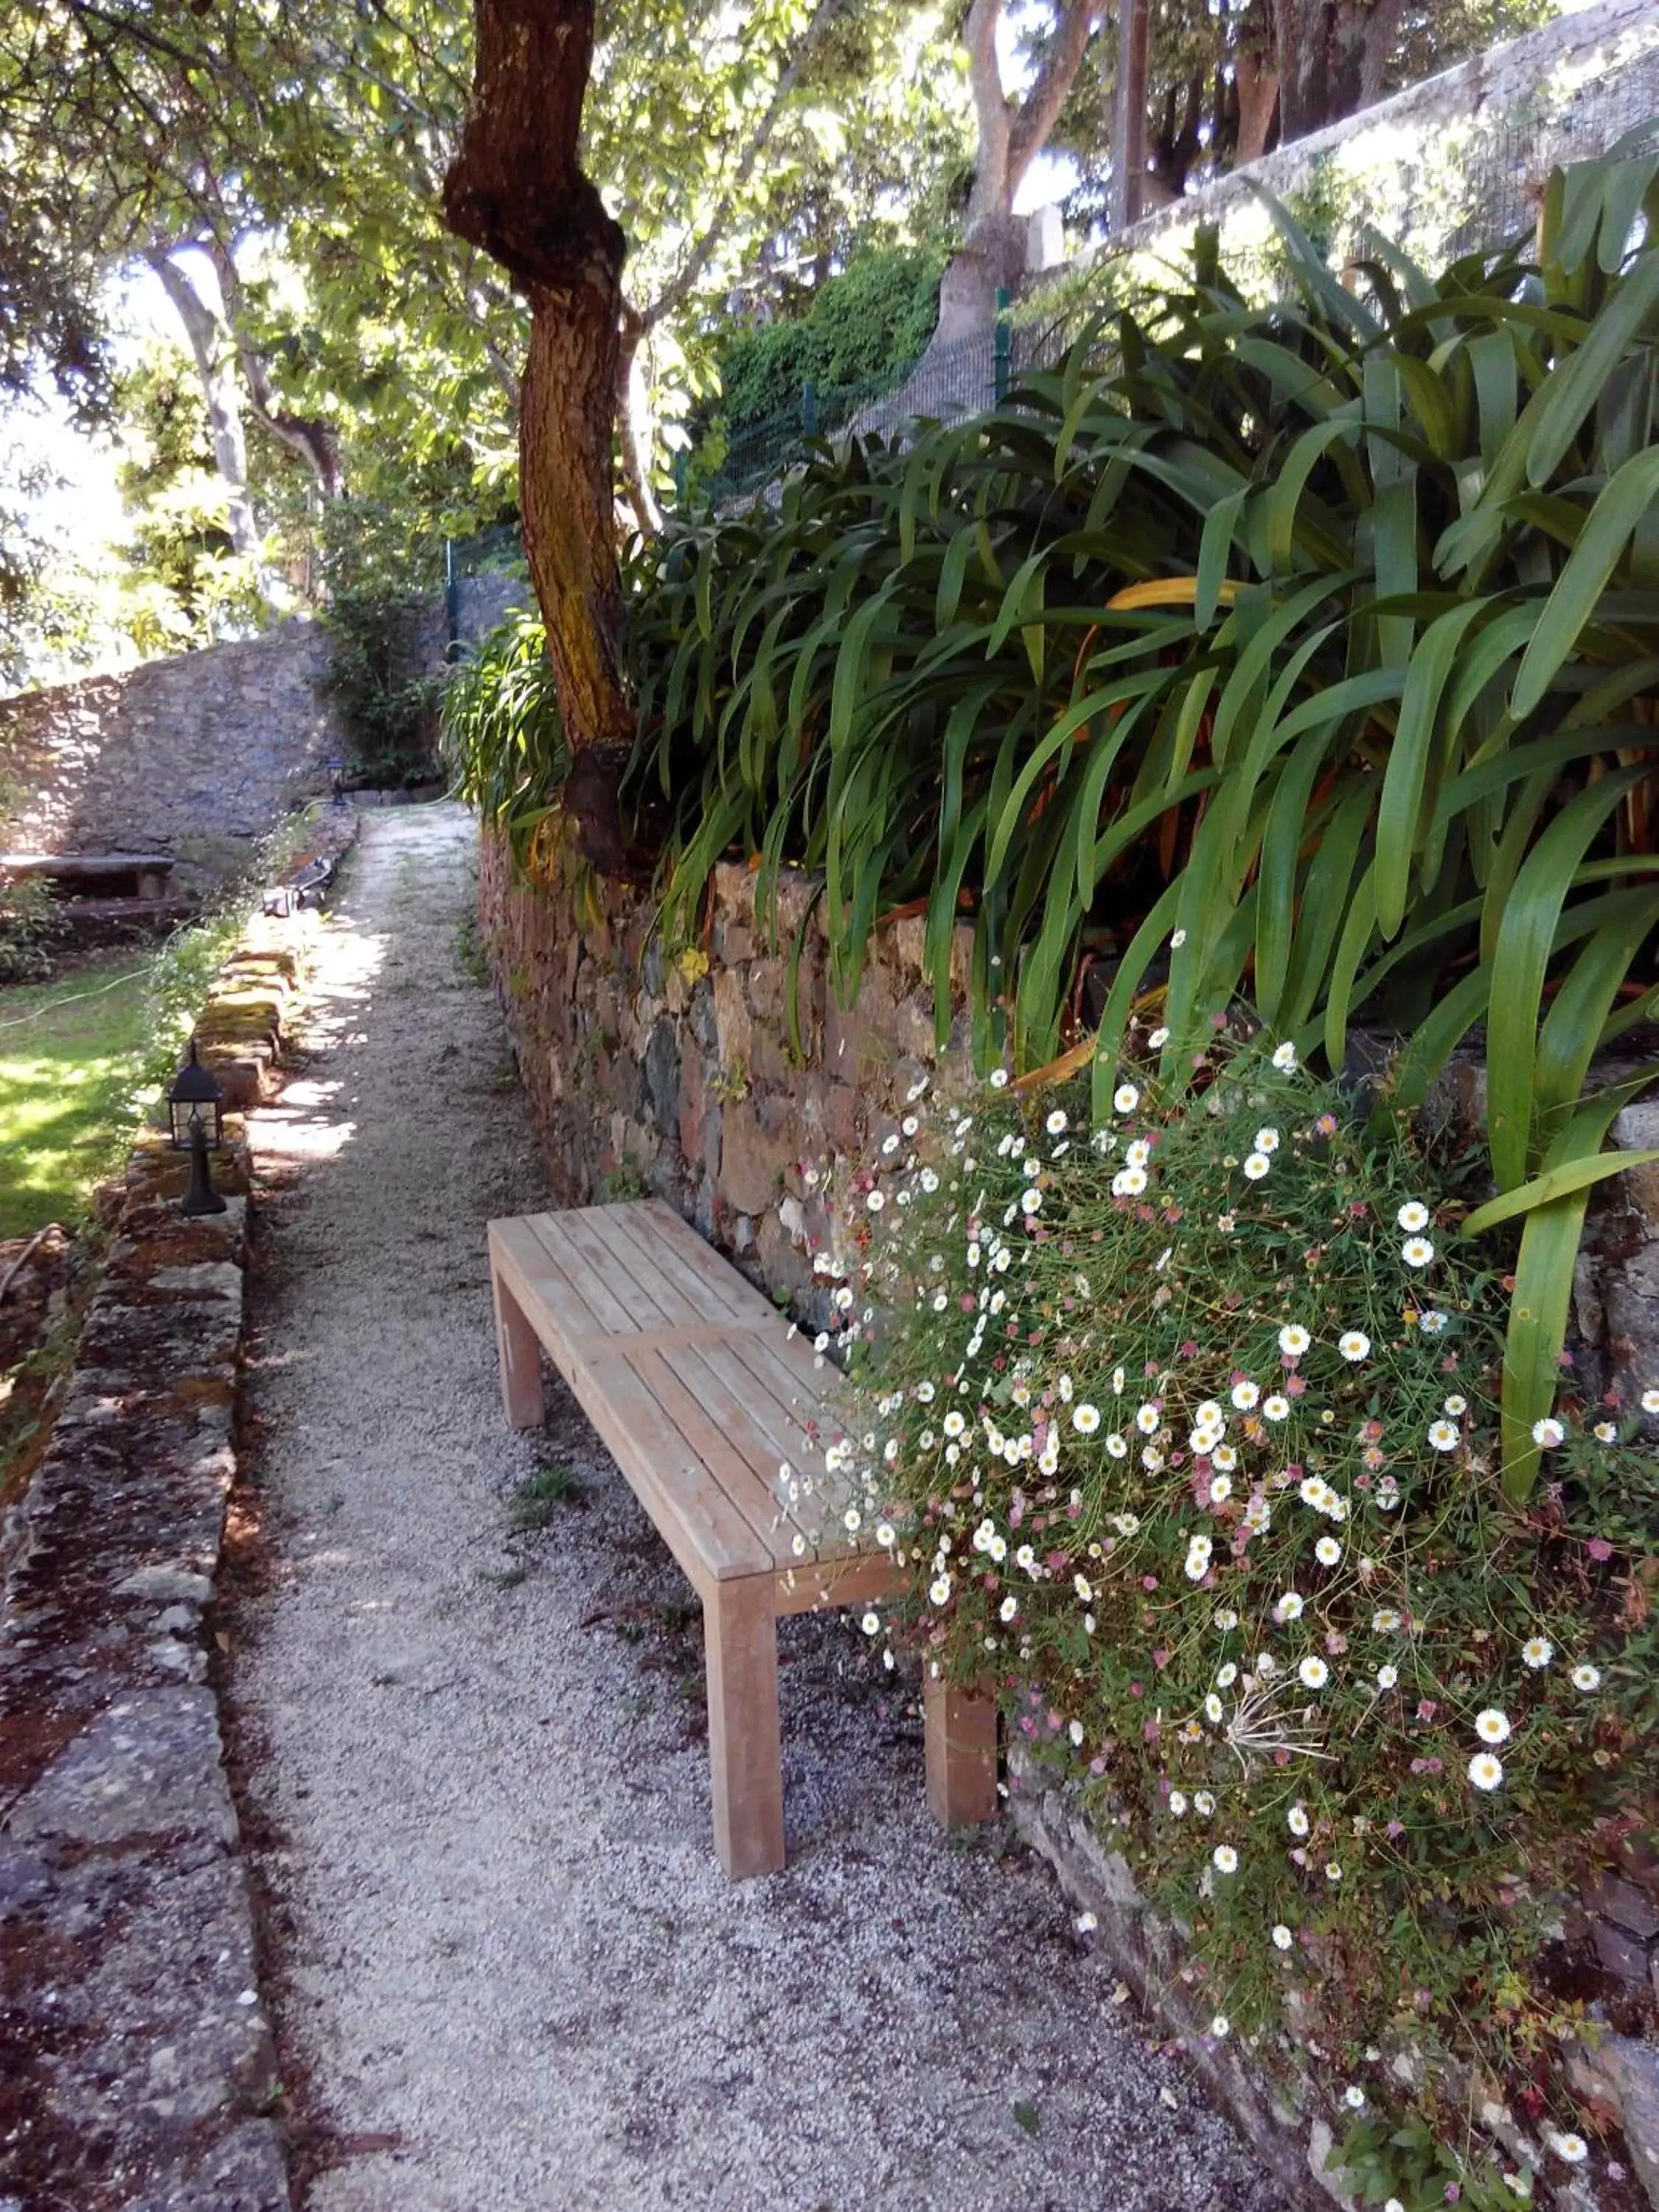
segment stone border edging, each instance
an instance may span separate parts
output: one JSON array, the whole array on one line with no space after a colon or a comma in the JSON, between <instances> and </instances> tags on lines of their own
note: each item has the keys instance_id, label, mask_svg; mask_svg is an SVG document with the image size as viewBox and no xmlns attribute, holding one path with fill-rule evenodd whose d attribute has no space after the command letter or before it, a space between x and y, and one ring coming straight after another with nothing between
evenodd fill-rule
<instances>
[{"instance_id":1,"label":"stone border edging","mask_svg":"<svg viewBox=\"0 0 1659 2212\"><path fill-rule=\"evenodd\" d=\"M189 1219L176 1210L186 1166L159 1129L144 1133L128 1161L106 1258L44 1453L0 1537L0 2212L69 2203L92 2212L291 2212L283 2143L270 2110L279 2092L271 2029L257 1988L254 1923L208 1665L206 1629L236 1458L233 1429L246 1288L248 1155L237 1114L267 1091L301 974L307 918L252 921L211 991L197 1032L227 1091L227 1147L214 1169L227 1212ZM336 861L356 831L342 823Z\"/></svg>"}]
</instances>

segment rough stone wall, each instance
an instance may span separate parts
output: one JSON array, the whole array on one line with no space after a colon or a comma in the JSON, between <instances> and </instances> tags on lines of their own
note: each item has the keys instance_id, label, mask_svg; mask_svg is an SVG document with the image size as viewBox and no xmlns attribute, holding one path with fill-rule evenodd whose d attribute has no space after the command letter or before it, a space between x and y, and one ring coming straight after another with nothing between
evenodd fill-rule
<instances>
[{"instance_id":1,"label":"rough stone wall","mask_svg":"<svg viewBox=\"0 0 1659 2212\"><path fill-rule=\"evenodd\" d=\"M854 1152L902 1114L913 1085L939 1071L931 989L922 973L923 919L900 920L877 938L855 1007L842 1009L829 986L826 940L814 880L786 872L779 885L775 933L756 923L754 876L739 866L716 868L705 951L688 962L667 962L650 936L653 909L649 894L613 884L599 885L599 915L576 914L567 893L512 888L504 847L486 836L481 859L481 921L556 1190L568 1203L647 1186L661 1193L772 1294L799 1300L811 1291L811 1242L821 1222L803 1169L829 1155ZM964 1073L965 1020L959 1015L943 1061L947 1081ZM958 1004L964 999L971 936L959 930L952 959ZM805 928L793 1034L789 1011L789 951Z\"/></svg>"},{"instance_id":2,"label":"rough stone wall","mask_svg":"<svg viewBox=\"0 0 1659 2212\"><path fill-rule=\"evenodd\" d=\"M456 586L456 629L459 643L473 645L499 624L513 610L530 604L532 597L527 575L505 570L485 570L475 575L459 578Z\"/></svg>"},{"instance_id":3,"label":"rough stone wall","mask_svg":"<svg viewBox=\"0 0 1659 2212\"><path fill-rule=\"evenodd\" d=\"M317 687L329 658L326 635L314 623L293 620L256 639L150 663L119 675L94 678L0 702L0 785L14 781L30 795L4 830L5 841L21 848L54 851L143 850L175 856L174 886L191 896L238 872L255 839L270 830L295 801L322 787L322 763L338 742L331 712Z\"/></svg>"}]
</instances>

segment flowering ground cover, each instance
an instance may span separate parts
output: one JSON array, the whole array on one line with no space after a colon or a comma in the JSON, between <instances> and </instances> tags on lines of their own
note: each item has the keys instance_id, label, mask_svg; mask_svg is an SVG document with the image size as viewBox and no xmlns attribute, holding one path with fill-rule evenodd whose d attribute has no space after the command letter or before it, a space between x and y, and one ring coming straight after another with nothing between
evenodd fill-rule
<instances>
[{"instance_id":1,"label":"flowering ground cover","mask_svg":"<svg viewBox=\"0 0 1659 2212\"><path fill-rule=\"evenodd\" d=\"M1458 2105L1471 2079L1495 2078L1535 2132L1540 2180L1589 2156L1587 2124L1549 2087L1552 2044L1583 2020L1561 1939L1563 1899L1651 1804L1656 1702L1648 1576L1655 1468L1638 1440L1659 1388L1634 1407L1595 1398L1569 1363L1536 1434L1544 1474L1528 1498L1504 1493L1498 1413L1510 1258L1499 1238L1464 1237L1471 1170L1426 1148L1404 1116L1305 1074L1291 1048L1218 1038L1176 1091L1145 1070L1166 1040L1154 1034L1093 1129L1081 1095L994 1089L955 1109L922 1099L834 1198L836 1297L866 1393L862 1430L833 1449L863 1480L863 1513L911 1570L911 1604L868 1632L921 1641L927 1662L966 1681L995 1680L1031 1757L1075 1781L1146 1894L1188 1930L1216 2039L1243 2035L1291 2063L1290 2024L1350 2123L1341 2153L1374 2203L1514 2204L1534 2191L1532 2163L1504 2168L1468 2154Z\"/></svg>"}]
</instances>

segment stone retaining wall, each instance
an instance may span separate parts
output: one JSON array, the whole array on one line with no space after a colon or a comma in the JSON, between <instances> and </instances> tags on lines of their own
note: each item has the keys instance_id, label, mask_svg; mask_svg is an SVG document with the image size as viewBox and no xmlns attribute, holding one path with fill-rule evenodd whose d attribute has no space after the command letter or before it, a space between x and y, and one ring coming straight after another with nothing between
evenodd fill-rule
<instances>
[{"instance_id":1,"label":"stone retaining wall","mask_svg":"<svg viewBox=\"0 0 1659 2212\"><path fill-rule=\"evenodd\" d=\"M270 830L295 802L325 786L324 762L339 744L333 714L318 688L329 659L327 636L315 623L292 620L261 637L146 664L131 671L0 701L0 783L18 785L28 795L12 816L5 839L21 848L51 851L147 851L174 854L173 887L191 896L240 872L255 840Z\"/></svg>"},{"instance_id":2,"label":"stone retaining wall","mask_svg":"<svg viewBox=\"0 0 1659 2212\"><path fill-rule=\"evenodd\" d=\"M45 1448L0 1536L0 2208L10 2212L60 2204L88 2212L289 2212L290 2198L274 2105L280 2091L270 2025L257 1988L254 1928L209 1670L208 1620L236 1458L234 1422L246 1282L248 1164L237 1114L213 1176L228 1201L224 1213L188 1219L177 1210L188 1163L153 1130L137 1146L107 1210L112 1239ZM234 1107L246 1107L267 1090L316 915L254 921L210 994L197 1034ZM317 833L337 858L352 820L329 811Z\"/></svg>"}]
</instances>

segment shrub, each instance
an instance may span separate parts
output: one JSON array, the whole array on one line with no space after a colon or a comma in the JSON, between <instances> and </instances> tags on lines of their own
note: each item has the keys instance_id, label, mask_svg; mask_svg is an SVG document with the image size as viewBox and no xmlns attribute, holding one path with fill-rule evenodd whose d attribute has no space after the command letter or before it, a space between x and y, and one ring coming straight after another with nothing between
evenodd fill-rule
<instances>
[{"instance_id":1,"label":"shrub","mask_svg":"<svg viewBox=\"0 0 1659 2212\"><path fill-rule=\"evenodd\" d=\"M50 974L57 949L63 941L68 925L62 903L53 898L46 881L28 877L0 881L0 984L38 981Z\"/></svg>"},{"instance_id":2,"label":"shrub","mask_svg":"<svg viewBox=\"0 0 1659 2212\"><path fill-rule=\"evenodd\" d=\"M1121 1077L1097 1131L1077 1090L912 1113L839 1194L843 1310L883 1309L882 1327L851 1326L863 1389L862 1449L842 1443L860 1505L910 1572L907 1622L929 1664L969 1685L994 1681L1032 1763L1076 1784L1144 1891L1187 1931L1213 2036L1259 2035L1280 2049L1286 2021L1322 2057L1329 2099L1358 2112L1401 2101L1389 2060L1407 2054L1422 2109L1443 2133L1465 2083L1496 2070L1535 2115L1538 2055L1582 2013L1553 1976L1562 1890L1651 1802L1659 1708L1646 1581L1655 1468L1634 1442L1644 1410L1592 1401L1570 1372L1540 1432L1548 1480L1525 1509L1504 1494L1496 1405L1505 1292L1497 1262L1459 1232L1468 1170L1426 1152L1391 1109L1359 1120L1350 1097L1297 1069L1292 1050L1217 1042L1174 1087L1147 1065Z\"/></svg>"},{"instance_id":3,"label":"shrub","mask_svg":"<svg viewBox=\"0 0 1659 2212\"><path fill-rule=\"evenodd\" d=\"M447 674L441 699L441 751L456 795L475 808L508 838L516 866L526 868L538 834L544 842L555 833L557 796L568 769L568 757L539 614L529 608L516 609Z\"/></svg>"}]
</instances>

